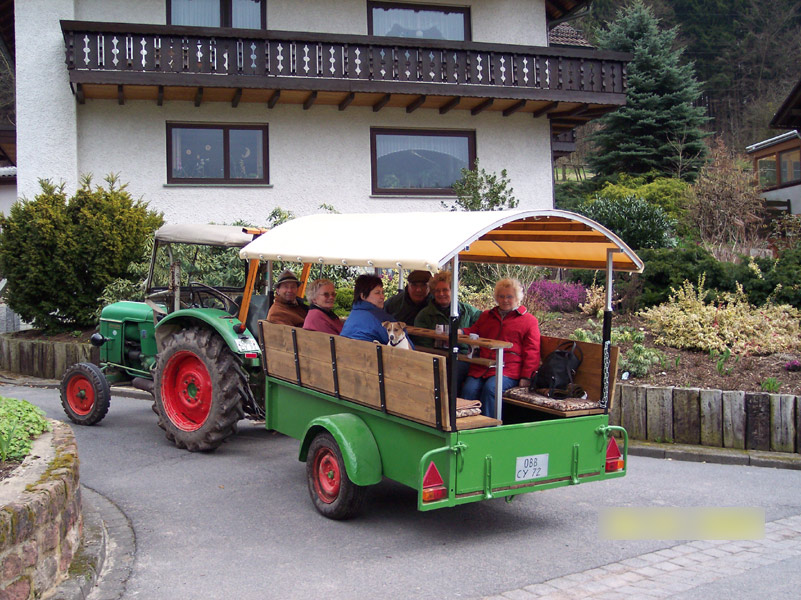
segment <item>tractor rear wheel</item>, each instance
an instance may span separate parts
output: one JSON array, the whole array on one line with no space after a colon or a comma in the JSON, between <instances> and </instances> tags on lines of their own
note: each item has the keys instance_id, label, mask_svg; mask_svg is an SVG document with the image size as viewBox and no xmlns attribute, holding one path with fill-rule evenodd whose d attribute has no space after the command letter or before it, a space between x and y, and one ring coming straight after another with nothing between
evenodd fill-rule
<instances>
[{"instance_id":1,"label":"tractor rear wheel","mask_svg":"<svg viewBox=\"0 0 801 600\"><path fill-rule=\"evenodd\" d=\"M61 382L60 389L61 403L66 414L75 423L81 425L94 425L103 419L108 411L110 403L110 387L101 369L92 363L78 363L71 366L66 370Z\"/></svg>"},{"instance_id":2,"label":"tractor rear wheel","mask_svg":"<svg viewBox=\"0 0 801 600\"><path fill-rule=\"evenodd\" d=\"M244 417L243 406L248 396L247 379L237 359L219 335L208 329L195 327L179 331L166 339L159 356L154 378L154 410L159 418L159 426L165 430L166 437L178 447L192 451L208 451L216 449L225 439L236 433L238 421Z\"/></svg>"}]
</instances>

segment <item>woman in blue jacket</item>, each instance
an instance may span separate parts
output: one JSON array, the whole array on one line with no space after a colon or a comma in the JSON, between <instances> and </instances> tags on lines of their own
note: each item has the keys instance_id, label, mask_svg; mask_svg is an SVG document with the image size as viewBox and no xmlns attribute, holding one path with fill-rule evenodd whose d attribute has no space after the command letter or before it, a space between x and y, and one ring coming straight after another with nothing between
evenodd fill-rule
<instances>
[{"instance_id":1,"label":"woman in blue jacket","mask_svg":"<svg viewBox=\"0 0 801 600\"><path fill-rule=\"evenodd\" d=\"M359 276L356 280L354 290L354 301L351 313L345 322L341 332L342 336L354 339L370 341L377 341L383 344L388 344L389 340L386 329L382 325L383 321L397 321L394 317L383 310L385 297L383 283L380 277L366 274Z\"/></svg>"}]
</instances>

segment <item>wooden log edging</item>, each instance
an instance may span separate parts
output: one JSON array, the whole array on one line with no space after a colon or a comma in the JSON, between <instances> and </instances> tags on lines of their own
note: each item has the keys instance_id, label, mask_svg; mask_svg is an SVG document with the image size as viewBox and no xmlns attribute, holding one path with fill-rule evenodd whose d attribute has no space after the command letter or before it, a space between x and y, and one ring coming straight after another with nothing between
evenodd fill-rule
<instances>
[{"instance_id":1,"label":"wooden log edging","mask_svg":"<svg viewBox=\"0 0 801 600\"><path fill-rule=\"evenodd\" d=\"M19 494L18 499L3 506L0 510L0 588L11 598L38 598L56 586L67 572L80 545L83 527L77 446L71 428L63 423L51 421L53 428L51 441L55 454L41 477Z\"/></svg>"},{"instance_id":2,"label":"wooden log edging","mask_svg":"<svg viewBox=\"0 0 801 600\"><path fill-rule=\"evenodd\" d=\"M99 364L99 349L89 344L74 342L63 342L40 340L31 340L14 337L10 334L2 334L0 338L0 370L8 371L13 373L47 379L61 379L67 367L78 362L91 362L95 364Z\"/></svg>"},{"instance_id":3,"label":"wooden log edging","mask_svg":"<svg viewBox=\"0 0 801 600\"><path fill-rule=\"evenodd\" d=\"M758 392L726 391L691 388L652 387L617 383L615 401L619 404L610 413L610 423L626 428L630 439L699 445L703 446L794 453L801 453L801 396Z\"/></svg>"}]
</instances>

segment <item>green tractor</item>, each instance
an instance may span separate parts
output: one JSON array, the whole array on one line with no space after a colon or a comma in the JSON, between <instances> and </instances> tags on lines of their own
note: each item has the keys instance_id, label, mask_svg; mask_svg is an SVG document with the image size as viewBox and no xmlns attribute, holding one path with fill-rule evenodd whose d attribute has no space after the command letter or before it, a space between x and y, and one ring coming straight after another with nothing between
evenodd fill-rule
<instances>
[{"instance_id":1,"label":"green tractor","mask_svg":"<svg viewBox=\"0 0 801 600\"><path fill-rule=\"evenodd\" d=\"M79 363L67 368L61 383L61 402L68 417L77 424L92 425L101 421L108 412L111 385L130 385L154 394L153 409L166 436L179 447L192 451L211 451L237 431L237 422L246 416L257 420L264 418L264 375L257 331L258 320L266 318L270 300L266 269L256 261L242 261L238 251L266 230L216 225L165 225L156 231L144 302L121 301L107 306L101 312L99 331L92 336L92 343L100 348L100 367L90 363Z\"/></svg>"}]
</instances>

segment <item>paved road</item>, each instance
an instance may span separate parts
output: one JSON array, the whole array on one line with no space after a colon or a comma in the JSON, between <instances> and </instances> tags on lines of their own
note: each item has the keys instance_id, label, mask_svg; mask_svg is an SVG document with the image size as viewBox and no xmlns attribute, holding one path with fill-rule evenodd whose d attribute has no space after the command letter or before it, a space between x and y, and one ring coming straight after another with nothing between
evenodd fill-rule
<instances>
[{"instance_id":1,"label":"paved road","mask_svg":"<svg viewBox=\"0 0 801 600\"><path fill-rule=\"evenodd\" d=\"M332 522L317 515L308 497L304 466L297 461L298 442L243 422L240 434L213 454L190 453L173 448L158 428L148 401L114 397L109 414L101 424L92 428L74 427L80 454L82 483L114 501L130 518L136 535L137 555L124 598L218 599L234 594L239 598L473 598L504 593L506 598L561 597L597 597L566 592L566 576L584 577L600 566L618 574L644 567L639 562L663 549L686 547L673 541L603 541L598 536L598 515L601 508L621 506L761 506L780 532L790 527L790 543L800 544L801 534L792 539L792 518L801 514L801 471L677 462L631 456L627 478L523 495L508 505L501 499L426 513L417 513L414 491L388 481L372 488L364 516L350 522ZM758 567L744 575L708 578L674 596L688 600L705 597L758 598L796 598L801 581L801 558L789 552L777 556L768 546ZM45 409L50 417L65 420L55 390L0 385L1 395L23 398ZM543 583L552 586L535 592L526 586ZM619 597L650 597L644 591ZM680 570L674 580L688 581ZM714 569L733 568L728 562Z\"/></svg>"}]
</instances>

